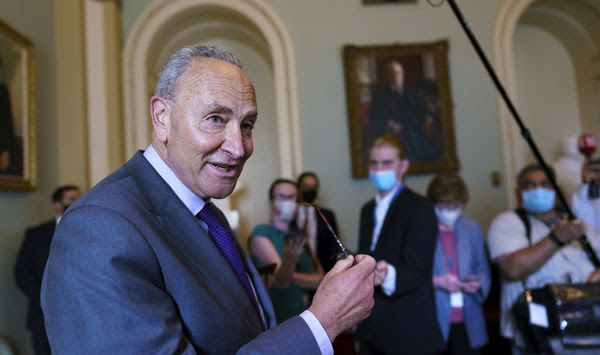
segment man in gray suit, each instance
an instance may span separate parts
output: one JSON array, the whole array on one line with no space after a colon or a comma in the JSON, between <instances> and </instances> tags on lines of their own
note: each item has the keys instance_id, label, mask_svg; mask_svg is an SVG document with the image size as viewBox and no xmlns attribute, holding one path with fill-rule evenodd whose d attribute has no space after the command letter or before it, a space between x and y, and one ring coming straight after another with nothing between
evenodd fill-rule
<instances>
[{"instance_id":1,"label":"man in gray suit","mask_svg":"<svg viewBox=\"0 0 600 355\"><path fill-rule=\"evenodd\" d=\"M276 326L273 310L265 288L252 264L239 247L221 213L210 202L210 198L224 198L232 192L246 160L253 151L252 131L258 116L254 88L238 62L231 54L217 49L199 46L182 48L171 57L161 72L155 95L149 100L153 126L152 143L144 152L138 152L121 168L102 181L71 207L57 228L43 281L42 302L50 344L54 353L122 353L126 354L181 353L189 354L202 353L225 354L236 353L332 353L331 343L339 333L367 317L373 304L374 260L362 254L339 261L323 280L310 307L300 315Z\"/></svg>"}]
</instances>

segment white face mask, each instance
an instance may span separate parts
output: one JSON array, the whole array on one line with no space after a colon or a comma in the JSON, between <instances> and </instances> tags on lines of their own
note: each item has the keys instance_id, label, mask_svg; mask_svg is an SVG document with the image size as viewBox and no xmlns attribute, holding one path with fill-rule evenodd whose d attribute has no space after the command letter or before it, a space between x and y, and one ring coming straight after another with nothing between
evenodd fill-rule
<instances>
[{"instance_id":1,"label":"white face mask","mask_svg":"<svg viewBox=\"0 0 600 355\"><path fill-rule=\"evenodd\" d=\"M289 222L293 220L295 216L296 208L296 202L291 200L285 200L281 201L276 201L275 204L279 213L279 219L285 222Z\"/></svg>"},{"instance_id":2,"label":"white face mask","mask_svg":"<svg viewBox=\"0 0 600 355\"><path fill-rule=\"evenodd\" d=\"M436 205L435 209L435 213L438 219L439 223L445 226L449 227L453 227L463 212L461 208L442 208Z\"/></svg>"}]
</instances>

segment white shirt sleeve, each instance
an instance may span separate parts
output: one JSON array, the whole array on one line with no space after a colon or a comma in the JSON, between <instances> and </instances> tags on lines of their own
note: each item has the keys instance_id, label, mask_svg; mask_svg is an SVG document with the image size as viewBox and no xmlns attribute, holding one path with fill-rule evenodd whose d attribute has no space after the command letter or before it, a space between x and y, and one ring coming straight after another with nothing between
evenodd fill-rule
<instances>
[{"instance_id":1,"label":"white shirt sleeve","mask_svg":"<svg viewBox=\"0 0 600 355\"><path fill-rule=\"evenodd\" d=\"M388 270L386 276L381 285L382 291L388 296L390 296L395 292L396 288L396 271L395 267L391 264L388 263L387 266Z\"/></svg>"},{"instance_id":2,"label":"white shirt sleeve","mask_svg":"<svg viewBox=\"0 0 600 355\"><path fill-rule=\"evenodd\" d=\"M488 246L491 259L493 260L500 256L511 253L529 246L529 243L526 234L525 225L514 211L508 211L502 213L495 218L492 223L488 235Z\"/></svg>"},{"instance_id":3,"label":"white shirt sleeve","mask_svg":"<svg viewBox=\"0 0 600 355\"><path fill-rule=\"evenodd\" d=\"M333 349L332 344L325 330L316 317L308 310L306 310L300 314L300 317L306 322L310 329L323 355L333 355Z\"/></svg>"}]
</instances>

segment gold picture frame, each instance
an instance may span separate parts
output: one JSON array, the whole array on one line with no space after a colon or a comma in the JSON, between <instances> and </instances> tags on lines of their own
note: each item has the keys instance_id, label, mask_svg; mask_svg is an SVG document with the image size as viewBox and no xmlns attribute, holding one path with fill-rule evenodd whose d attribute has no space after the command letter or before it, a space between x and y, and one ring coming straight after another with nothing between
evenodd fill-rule
<instances>
[{"instance_id":1,"label":"gold picture frame","mask_svg":"<svg viewBox=\"0 0 600 355\"><path fill-rule=\"evenodd\" d=\"M456 151L447 55L448 51L448 40L442 40L437 42L405 45L401 44L366 46L345 45L343 49L352 164L352 176L358 178L366 177L368 172L368 150L373 140L384 133L391 133L401 138L405 144L411 164L408 174L454 171L460 169Z\"/></svg>"},{"instance_id":2,"label":"gold picture frame","mask_svg":"<svg viewBox=\"0 0 600 355\"><path fill-rule=\"evenodd\" d=\"M36 185L35 98L35 87L33 46L32 42L0 20L0 189L19 190L33 190Z\"/></svg>"}]
</instances>

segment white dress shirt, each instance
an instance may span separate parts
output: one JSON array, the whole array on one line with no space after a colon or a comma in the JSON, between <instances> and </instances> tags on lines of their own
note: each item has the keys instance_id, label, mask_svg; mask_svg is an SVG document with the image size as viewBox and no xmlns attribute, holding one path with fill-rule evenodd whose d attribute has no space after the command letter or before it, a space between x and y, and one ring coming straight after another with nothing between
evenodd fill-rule
<instances>
[{"instance_id":1,"label":"white dress shirt","mask_svg":"<svg viewBox=\"0 0 600 355\"><path fill-rule=\"evenodd\" d=\"M170 187L191 213L195 216L200 212L206 203L203 199L199 197L195 194L181 182L172 170L162 159L155 150L152 145L149 145L143 154L146 159L150 164ZM333 347L325 330L318 320L308 309L299 315L308 325L320 349L322 354L327 355L333 354ZM259 307L263 324L266 324L263 308ZM204 229L208 231L206 224L199 220ZM257 297L252 281L251 284L255 297Z\"/></svg>"},{"instance_id":2,"label":"white dress shirt","mask_svg":"<svg viewBox=\"0 0 600 355\"><path fill-rule=\"evenodd\" d=\"M391 204L404 187L402 183L390 190L383 198L376 194L375 200L376 206L374 212L374 226L370 248L371 253L375 250L384 221ZM396 270L394 266L388 263L388 268L386 276L381 285L382 290L387 296L391 296L396 291Z\"/></svg>"}]
</instances>

